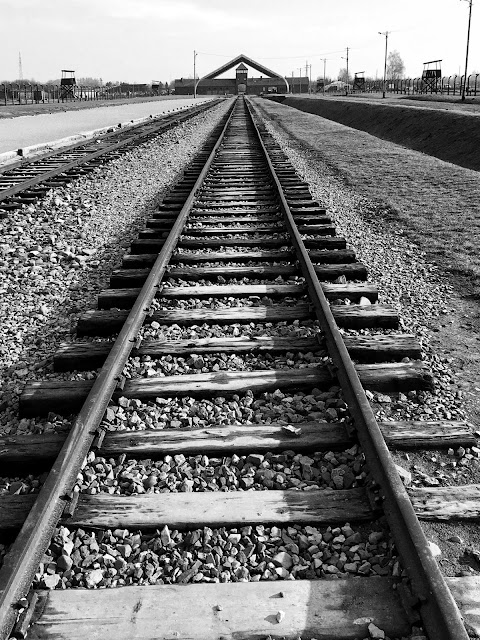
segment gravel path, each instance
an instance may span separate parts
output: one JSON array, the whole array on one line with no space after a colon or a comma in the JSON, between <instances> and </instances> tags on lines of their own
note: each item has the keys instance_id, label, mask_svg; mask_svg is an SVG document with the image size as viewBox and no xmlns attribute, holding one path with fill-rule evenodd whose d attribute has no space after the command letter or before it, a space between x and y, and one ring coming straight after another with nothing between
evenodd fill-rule
<instances>
[{"instance_id":1,"label":"gravel path","mask_svg":"<svg viewBox=\"0 0 480 640\"><path fill-rule=\"evenodd\" d=\"M14 434L18 428L17 399L26 379L47 367L58 342L71 339L79 313L95 307L96 294L106 286L111 272L119 263L124 252L171 185L181 177L183 169L193 158L228 107L225 102L208 112L200 115L92 173L90 177L74 181L64 188L52 190L46 197L0 221L0 434Z\"/></svg>"}]
</instances>

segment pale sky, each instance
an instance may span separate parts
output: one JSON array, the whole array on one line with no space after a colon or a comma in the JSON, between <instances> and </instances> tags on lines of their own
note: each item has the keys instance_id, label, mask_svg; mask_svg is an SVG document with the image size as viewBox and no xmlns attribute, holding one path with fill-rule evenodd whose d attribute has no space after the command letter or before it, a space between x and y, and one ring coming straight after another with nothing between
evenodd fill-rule
<instances>
[{"instance_id":1,"label":"pale sky","mask_svg":"<svg viewBox=\"0 0 480 640\"><path fill-rule=\"evenodd\" d=\"M391 31L388 39L389 51L397 49L405 64L407 77L419 77L425 61L442 59L442 76L464 72L469 0L304 0L64 0L0 0L0 80L18 78L18 56L21 51L24 78L34 78L40 82L59 77L61 68L74 69L77 77L101 77L104 82L119 80L139 83L193 76L193 50L198 51L197 72L201 77L242 53L283 75L299 74L299 67L312 64L312 79L324 73L321 58L326 58L327 75L336 77L340 68L345 66L346 47L350 47L348 68L352 73L362 71L371 76L383 76L385 38L377 32ZM468 70L480 71L480 1L473 5Z\"/></svg>"}]
</instances>

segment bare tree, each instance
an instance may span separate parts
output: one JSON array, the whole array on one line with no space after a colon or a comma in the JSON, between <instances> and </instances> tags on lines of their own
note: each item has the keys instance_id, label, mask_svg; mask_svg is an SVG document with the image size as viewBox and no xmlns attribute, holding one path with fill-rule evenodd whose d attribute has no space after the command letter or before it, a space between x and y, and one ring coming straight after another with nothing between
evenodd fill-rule
<instances>
[{"instance_id":1,"label":"bare tree","mask_svg":"<svg viewBox=\"0 0 480 640\"><path fill-rule=\"evenodd\" d=\"M347 69L342 67L339 71L337 79L344 82L349 83L353 82L352 81L352 77L349 71L348 76L347 78Z\"/></svg>"},{"instance_id":2,"label":"bare tree","mask_svg":"<svg viewBox=\"0 0 480 640\"><path fill-rule=\"evenodd\" d=\"M404 78L405 67L404 63L398 51L394 50L388 54L387 63L387 78L391 80L398 80Z\"/></svg>"}]
</instances>

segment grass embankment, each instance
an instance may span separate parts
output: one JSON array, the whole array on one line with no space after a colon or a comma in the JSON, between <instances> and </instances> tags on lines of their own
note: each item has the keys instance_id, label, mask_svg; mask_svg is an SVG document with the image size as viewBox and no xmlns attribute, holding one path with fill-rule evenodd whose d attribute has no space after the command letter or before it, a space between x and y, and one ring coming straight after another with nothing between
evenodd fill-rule
<instances>
[{"instance_id":1,"label":"grass embankment","mask_svg":"<svg viewBox=\"0 0 480 640\"><path fill-rule=\"evenodd\" d=\"M428 107L424 104L411 102L407 105L405 100L385 101L351 98L319 99L292 97L288 96L283 104L310 113L315 114L356 129L361 130L381 138L462 166L471 169L480 171L480 117L473 111L463 111L459 108L450 110Z\"/></svg>"},{"instance_id":2,"label":"grass embankment","mask_svg":"<svg viewBox=\"0 0 480 640\"><path fill-rule=\"evenodd\" d=\"M472 285L472 293L480 297L480 173L451 164L323 118L280 104L260 99L258 103L289 136L315 153L361 194L380 203L383 219L379 218L378 223L397 221L414 242L443 269L467 278L460 286Z\"/></svg>"}]
</instances>

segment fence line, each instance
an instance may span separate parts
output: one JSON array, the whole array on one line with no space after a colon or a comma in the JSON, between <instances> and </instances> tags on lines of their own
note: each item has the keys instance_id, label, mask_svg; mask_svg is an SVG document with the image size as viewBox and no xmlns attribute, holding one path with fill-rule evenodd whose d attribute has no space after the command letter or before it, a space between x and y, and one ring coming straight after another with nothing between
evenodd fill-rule
<instances>
[{"instance_id":1,"label":"fence line","mask_svg":"<svg viewBox=\"0 0 480 640\"><path fill-rule=\"evenodd\" d=\"M108 87L95 87L76 85L67 88L58 84L4 83L0 85L0 105L18 105L61 102L102 100L110 100L148 96L159 96L159 91L148 86L123 85Z\"/></svg>"},{"instance_id":2,"label":"fence line","mask_svg":"<svg viewBox=\"0 0 480 640\"><path fill-rule=\"evenodd\" d=\"M426 82L421 77L415 78L391 80L387 80L385 89L387 93L412 95L421 94L462 95L464 80L464 75L450 75L438 79L432 82ZM349 93L370 93L383 91L383 79L365 80L364 87L360 89L359 88L349 89ZM480 83L479 78L480 74L477 73L468 75L465 87L465 95L475 97L480 94ZM334 90L337 93L345 93L345 89Z\"/></svg>"}]
</instances>

